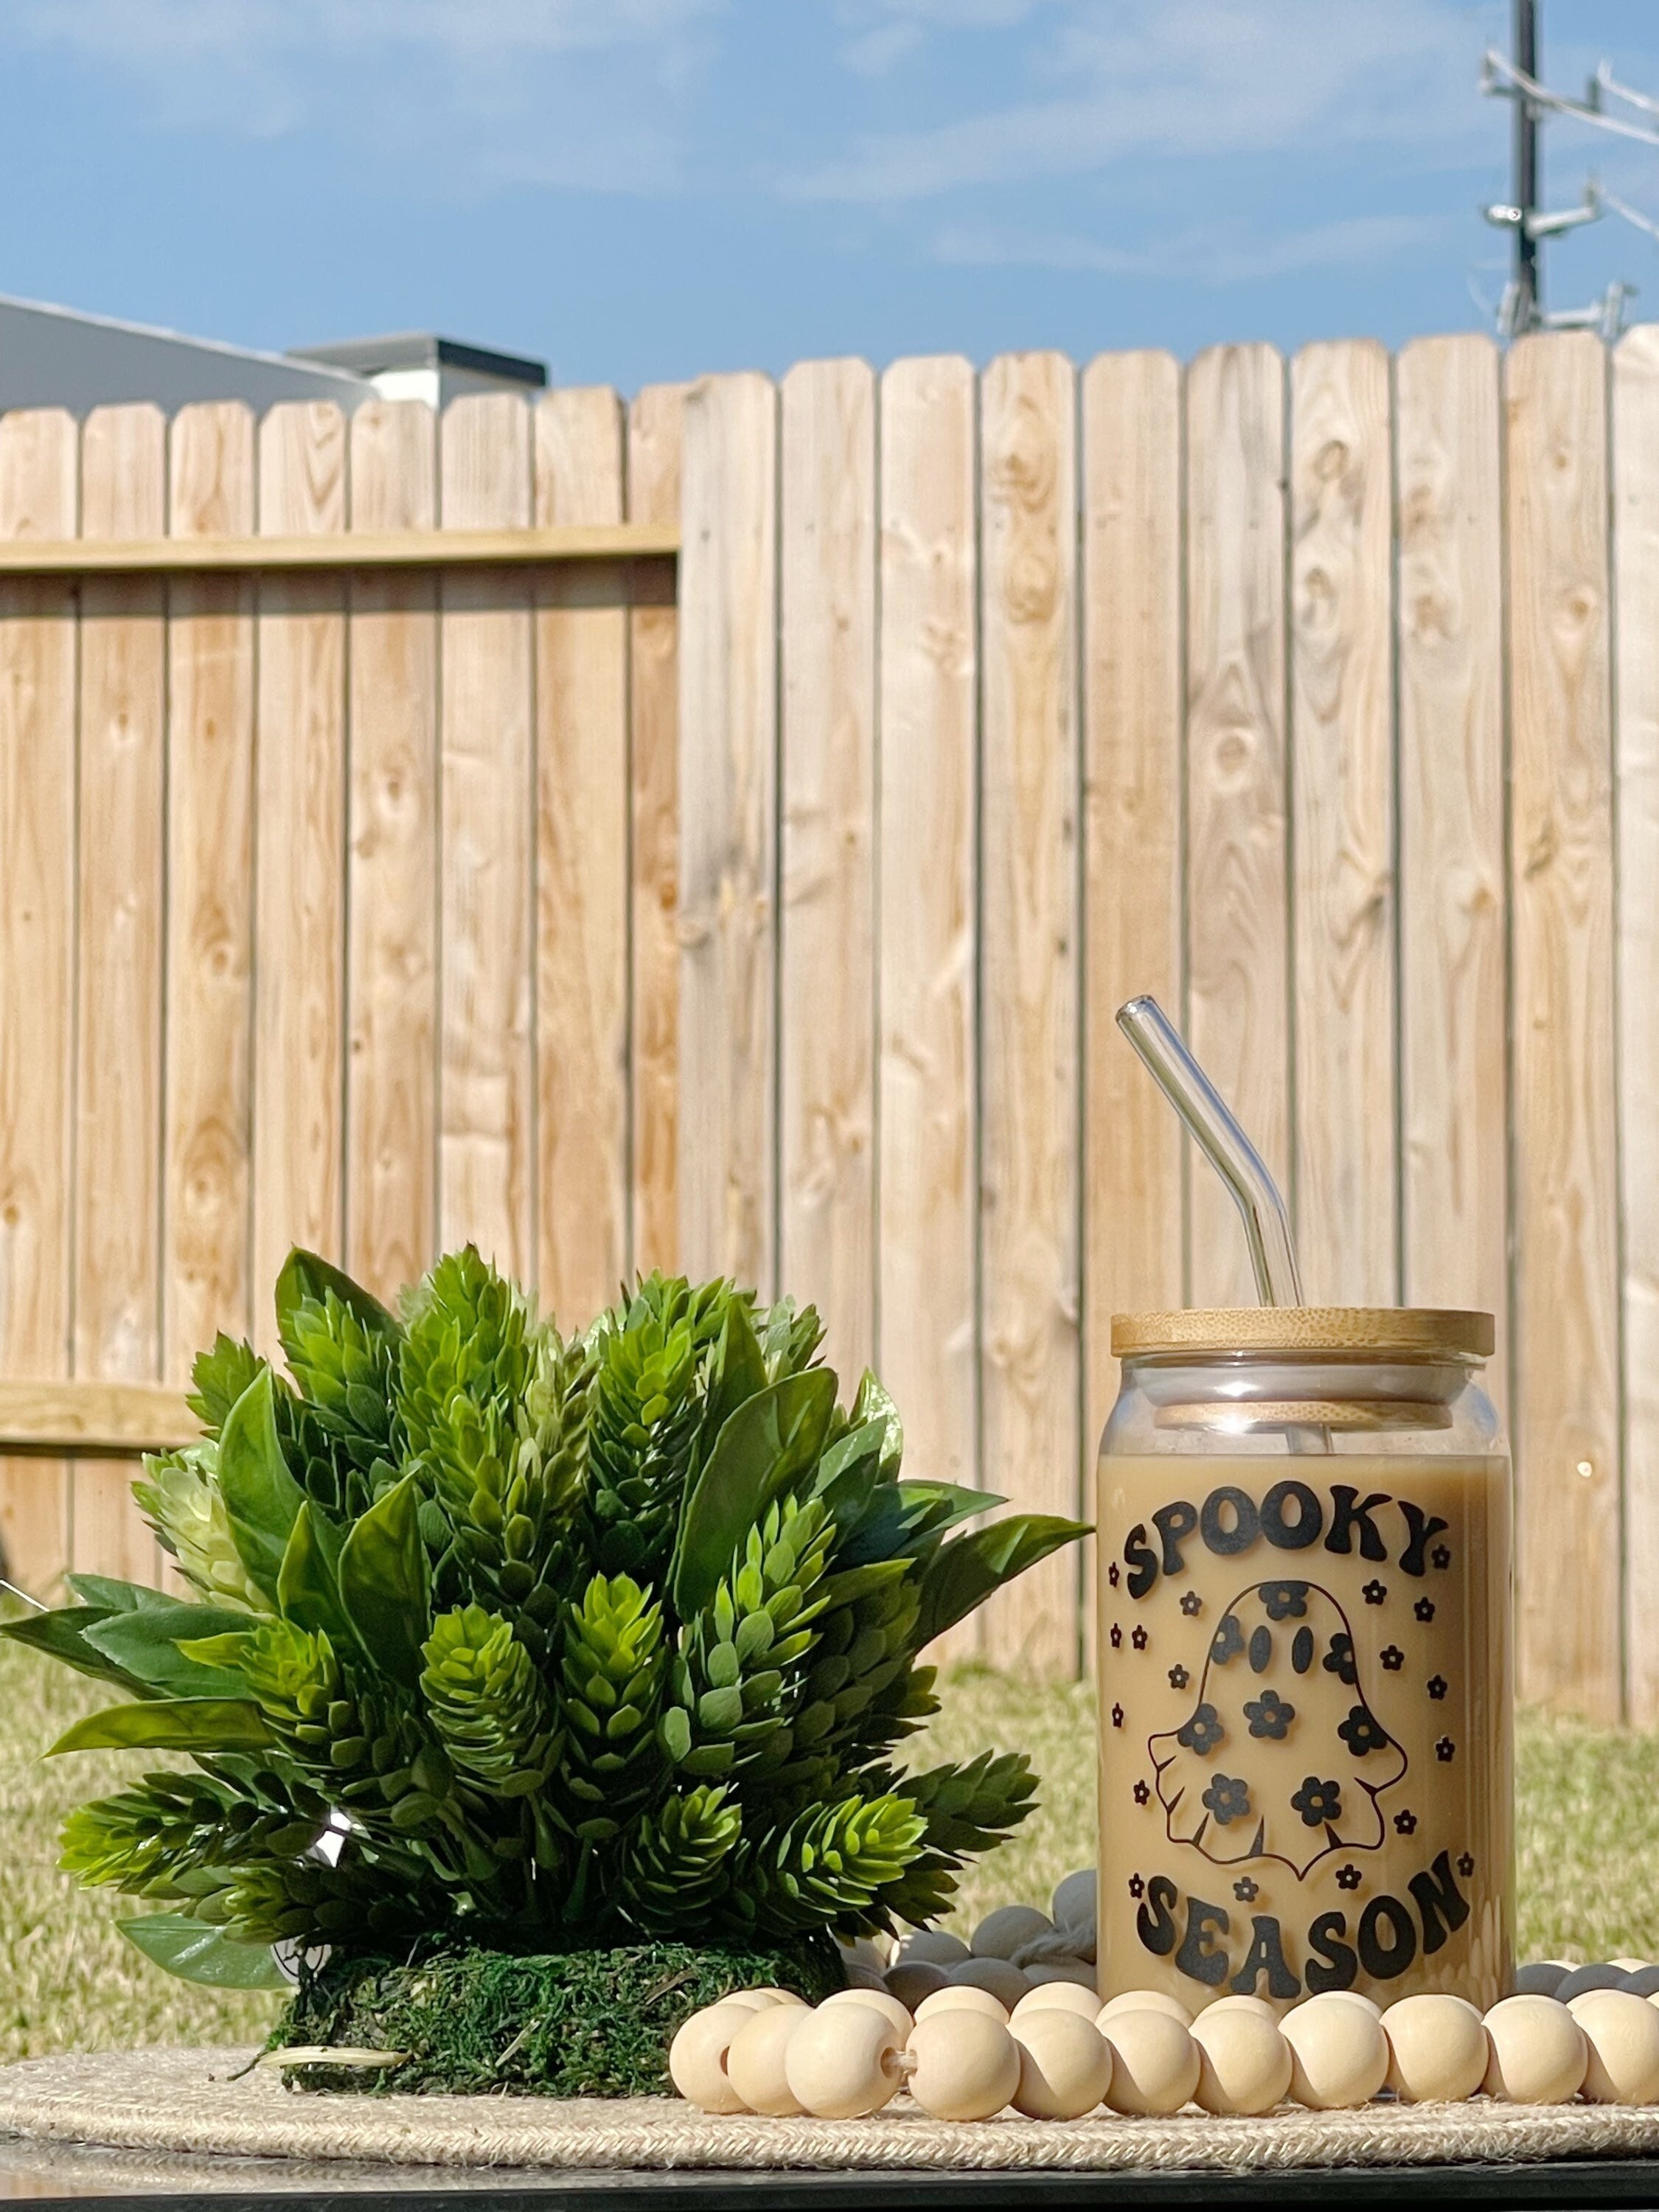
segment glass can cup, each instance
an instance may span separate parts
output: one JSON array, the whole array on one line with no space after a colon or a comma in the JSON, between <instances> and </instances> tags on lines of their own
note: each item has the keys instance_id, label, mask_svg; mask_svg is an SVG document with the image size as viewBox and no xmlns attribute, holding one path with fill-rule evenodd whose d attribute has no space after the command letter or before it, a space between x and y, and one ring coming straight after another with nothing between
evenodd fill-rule
<instances>
[{"instance_id":1,"label":"glass can cup","mask_svg":"<svg viewBox=\"0 0 1659 2212\"><path fill-rule=\"evenodd\" d=\"M1286 2005L1322 1990L1354 1990L1382 2004L1421 1990L1453 1992L1484 2009L1509 1992L1512 1971L1511 1513L1510 1458L1480 1373L1494 1339L1490 1315L1427 1310L1292 1308L1117 1316L1112 1330L1123 1380L1098 1458L1100 1766L1098 1981L1102 1996L1159 1988L1195 2009L1225 1994L1253 1994Z\"/></svg>"}]
</instances>

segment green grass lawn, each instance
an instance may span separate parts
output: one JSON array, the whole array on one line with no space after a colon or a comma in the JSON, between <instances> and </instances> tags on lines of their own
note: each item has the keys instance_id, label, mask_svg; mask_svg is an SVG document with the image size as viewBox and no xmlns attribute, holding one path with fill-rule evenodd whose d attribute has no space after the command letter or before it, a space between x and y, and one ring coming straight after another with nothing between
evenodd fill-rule
<instances>
[{"instance_id":1,"label":"green grass lawn","mask_svg":"<svg viewBox=\"0 0 1659 2212\"><path fill-rule=\"evenodd\" d=\"M153 1754L84 1754L51 1763L39 1754L72 1719L108 1700L99 1687L17 1648L0 1644L0 2061L64 2048L262 2039L279 2000L192 1990L148 1966L115 1929L120 1902L107 1892L80 1893L56 1868L58 1829L64 1811L81 1798L118 1787L128 1775L165 1762ZM1528 1717L1520 1729L1520 1950L1523 1957L1659 1956L1659 1738ZM972 1668L951 1678L944 1711L929 1733L934 1756L969 1756L988 1745L1028 1749L1043 1780L1041 1808L1014 1841L981 1863L963 1889L961 1917L969 1922L996 1902L1046 1903L1057 1879L1094 1859L1094 1709L1087 1687L1030 1685Z\"/></svg>"}]
</instances>

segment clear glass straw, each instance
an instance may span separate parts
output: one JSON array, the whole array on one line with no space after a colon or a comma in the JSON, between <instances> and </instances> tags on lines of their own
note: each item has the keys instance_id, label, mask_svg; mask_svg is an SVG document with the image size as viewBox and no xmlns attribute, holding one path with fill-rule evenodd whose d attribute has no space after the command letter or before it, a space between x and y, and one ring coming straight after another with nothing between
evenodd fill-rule
<instances>
[{"instance_id":1,"label":"clear glass straw","mask_svg":"<svg viewBox=\"0 0 1659 2212\"><path fill-rule=\"evenodd\" d=\"M1118 1008L1116 1021L1193 1138L1220 1176L1241 1214L1261 1304L1293 1306L1304 1304L1296 1255L1285 1206L1274 1180L1245 1132L1153 997L1140 995Z\"/></svg>"}]
</instances>

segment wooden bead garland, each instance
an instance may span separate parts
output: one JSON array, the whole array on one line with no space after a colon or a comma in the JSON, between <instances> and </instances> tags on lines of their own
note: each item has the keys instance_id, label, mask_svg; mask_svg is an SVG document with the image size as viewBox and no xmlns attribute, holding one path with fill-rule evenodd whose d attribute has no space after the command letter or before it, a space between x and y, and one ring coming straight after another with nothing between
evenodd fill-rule
<instances>
[{"instance_id":1,"label":"wooden bead garland","mask_svg":"<svg viewBox=\"0 0 1659 2212\"><path fill-rule=\"evenodd\" d=\"M1407 2102L1461 2101L1477 2091L1511 2103L1561 2104L1581 2093L1589 2101L1625 2106L1659 2104L1659 1990L1645 1990L1651 1968L1620 1960L1620 1987L1593 1976L1567 2001L1526 1988L1481 2015L1462 1997L1421 1992L1381 2008L1354 1991L1321 1992L1283 2013L1252 1995L1217 1997L1194 2019L1168 1992L1123 1991L1095 2011L1093 1993L1070 1978L1026 1986L1010 2016L1001 2000L975 1975L929 1990L915 2017L890 1990L843 1989L812 2011L795 1993L776 1988L735 1991L684 2022L670 2047L669 2072L680 2094L709 2113L853 2118L879 2111L903 2086L933 2118L964 2121L988 2118L1010 2106L1033 2118L1078 2118L1102 2105L1128 2115L1169 2115L1192 2101L1218 2115L1263 2114L1287 2099L1316 2111L1364 2104L1384 2086ZM956 1971L919 1958L913 1970L931 1976ZM957 1962L975 1968L1008 1964L989 1958Z\"/></svg>"}]
</instances>

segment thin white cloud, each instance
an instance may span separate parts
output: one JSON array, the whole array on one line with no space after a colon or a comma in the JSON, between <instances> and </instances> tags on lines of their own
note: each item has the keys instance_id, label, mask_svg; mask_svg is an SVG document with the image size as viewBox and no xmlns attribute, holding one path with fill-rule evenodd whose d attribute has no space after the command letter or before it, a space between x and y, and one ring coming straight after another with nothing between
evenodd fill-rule
<instances>
[{"instance_id":1,"label":"thin white cloud","mask_svg":"<svg viewBox=\"0 0 1659 2212\"><path fill-rule=\"evenodd\" d=\"M1481 120L1470 82L1481 42L1479 20L1438 0L1048 0L1036 35L1021 56L1026 93L1002 106L919 130L868 136L843 155L787 178L784 188L804 198L854 202L901 202L970 187L1092 173L1127 158L1327 152L1362 143L1389 143L1463 153L1479 139ZM891 0L894 20L924 21L927 0Z\"/></svg>"},{"instance_id":2,"label":"thin white cloud","mask_svg":"<svg viewBox=\"0 0 1659 2212\"><path fill-rule=\"evenodd\" d=\"M425 156L434 173L469 173L477 182L559 184L630 191L670 188L679 176L682 115L707 56L706 31L723 0L16 0L0 21L5 42L64 51L138 85L146 120L245 137L277 137L311 128L374 155Z\"/></svg>"},{"instance_id":3,"label":"thin white cloud","mask_svg":"<svg viewBox=\"0 0 1659 2212\"><path fill-rule=\"evenodd\" d=\"M1185 232L1133 250L1082 235L1000 226L950 226L934 240L933 257L942 263L971 266L1024 266L1081 273L1160 278L1218 287L1322 268L1384 260L1443 234L1444 218L1380 215L1351 217L1265 239L1241 235L1236 225Z\"/></svg>"}]
</instances>

